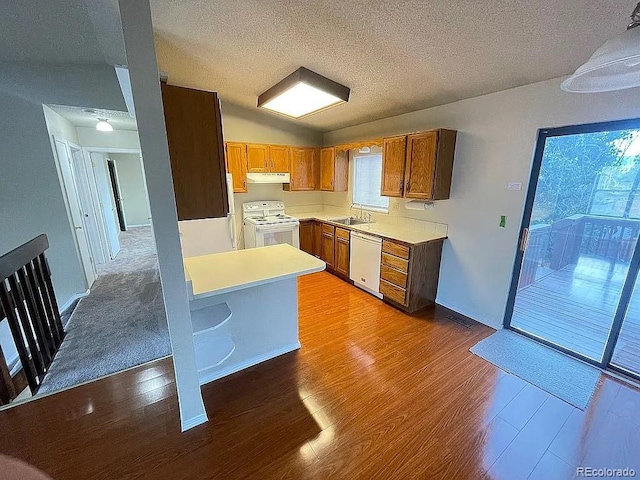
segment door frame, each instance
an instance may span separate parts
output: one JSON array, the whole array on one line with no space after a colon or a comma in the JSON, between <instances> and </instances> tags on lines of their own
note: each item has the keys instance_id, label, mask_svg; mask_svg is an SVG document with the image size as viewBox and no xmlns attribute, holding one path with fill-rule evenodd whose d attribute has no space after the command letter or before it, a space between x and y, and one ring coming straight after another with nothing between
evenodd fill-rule
<instances>
[{"instance_id":1,"label":"door frame","mask_svg":"<svg viewBox=\"0 0 640 480\"><path fill-rule=\"evenodd\" d=\"M96 152L94 153L110 154L108 153L117 154L133 154L138 155L143 175L142 175L144 186L145 191L145 195L147 199L147 206L150 213L149 198L147 188L145 171L143 158L142 153L140 148L127 148L105 147L96 147L88 146L83 148L84 153L85 151L85 156L90 160L90 153ZM152 225L152 220L153 219L149 218L149 224Z\"/></svg>"},{"instance_id":2,"label":"door frame","mask_svg":"<svg viewBox=\"0 0 640 480\"><path fill-rule=\"evenodd\" d=\"M95 262L91 255L91 251L87 234L83 228L80 208L80 202L74 177L69 142L52 134L51 136L54 158L65 204L70 228L76 249L76 253L81 264L87 290L90 289L97 277L97 272ZM64 166L56 145L59 142L67 157L66 161L68 165Z\"/></svg>"},{"instance_id":3,"label":"door frame","mask_svg":"<svg viewBox=\"0 0 640 480\"><path fill-rule=\"evenodd\" d=\"M623 323L629 301L631 297L640 266L640 241L636 244L627 275L621 292L621 296L612 322L601 363L595 360L512 326L511 321L517 294L517 290L525 252L521 248L525 233L525 229L529 229L546 142L549 137L557 137L561 136L633 129L640 130L640 118L619 120L549 128L542 128L538 131L522 218L519 231L516 252L508 296L503 319L503 327L588 363L604 369L609 369L640 380L639 376L611 365L610 363L618 336Z\"/></svg>"},{"instance_id":4,"label":"door frame","mask_svg":"<svg viewBox=\"0 0 640 480\"><path fill-rule=\"evenodd\" d=\"M117 170L116 161L109 158L106 158L107 167L112 187L112 191L114 196L119 226L120 226L120 231L127 231L127 223L122 200L122 190Z\"/></svg>"}]
</instances>

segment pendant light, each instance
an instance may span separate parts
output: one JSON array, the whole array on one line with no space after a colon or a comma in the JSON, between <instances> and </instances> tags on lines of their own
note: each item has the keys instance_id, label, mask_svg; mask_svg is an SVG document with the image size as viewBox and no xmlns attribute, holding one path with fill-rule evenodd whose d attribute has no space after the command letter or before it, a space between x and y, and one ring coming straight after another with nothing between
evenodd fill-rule
<instances>
[{"instance_id":1,"label":"pendant light","mask_svg":"<svg viewBox=\"0 0 640 480\"><path fill-rule=\"evenodd\" d=\"M101 119L99 118L95 128L99 131L104 132L111 132L114 130L112 125L108 123L108 119Z\"/></svg>"},{"instance_id":2,"label":"pendant light","mask_svg":"<svg viewBox=\"0 0 640 480\"><path fill-rule=\"evenodd\" d=\"M608 41L593 54L591 58L570 77L563 82L561 86L563 91L578 93L591 93L612 91L625 89L640 86L640 27L640 2L634 10L631 16L632 21L629 25L626 32Z\"/></svg>"}]
</instances>

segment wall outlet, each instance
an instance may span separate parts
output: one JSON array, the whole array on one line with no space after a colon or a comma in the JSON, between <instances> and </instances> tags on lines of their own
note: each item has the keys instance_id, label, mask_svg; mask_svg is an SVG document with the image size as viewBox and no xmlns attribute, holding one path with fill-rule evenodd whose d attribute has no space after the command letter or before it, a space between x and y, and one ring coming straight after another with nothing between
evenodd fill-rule
<instances>
[{"instance_id":1,"label":"wall outlet","mask_svg":"<svg viewBox=\"0 0 640 480\"><path fill-rule=\"evenodd\" d=\"M398 211L399 209L399 202L397 201L393 201L392 204L392 211Z\"/></svg>"}]
</instances>

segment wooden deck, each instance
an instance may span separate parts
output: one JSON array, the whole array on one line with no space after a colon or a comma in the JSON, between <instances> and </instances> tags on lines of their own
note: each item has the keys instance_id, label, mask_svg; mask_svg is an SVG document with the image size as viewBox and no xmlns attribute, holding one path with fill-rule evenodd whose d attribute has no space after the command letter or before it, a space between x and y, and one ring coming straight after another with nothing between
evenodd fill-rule
<instances>
[{"instance_id":1,"label":"wooden deck","mask_svg":"<svg viewBox=\"0 0 640 480\"><path fill-rule=\"evenodd\" d=\"M546 270L539 275L535 282L519 290L516 299L512 321L513 326L593 359L600 361L603 353L629 264L619 262L615 263L603 259L582 257L577 263L556 271ZM613 361L617 365L635 372L640 371L640 292L632 299Z\"/></svg>"}]
</instances>

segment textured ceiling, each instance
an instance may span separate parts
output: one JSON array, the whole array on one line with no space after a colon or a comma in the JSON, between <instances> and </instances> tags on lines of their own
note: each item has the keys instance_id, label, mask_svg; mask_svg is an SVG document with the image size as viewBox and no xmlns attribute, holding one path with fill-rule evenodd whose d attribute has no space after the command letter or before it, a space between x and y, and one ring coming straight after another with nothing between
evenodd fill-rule
<instances>
[{"instance_id":1,"label":"textured ceiling","mask_svg":"<svg viewBox=\"0 0 640 480\"><path fill-rule=\"evenodd\" d=\"M168 73L170 83L218 91L224 100L248 107L255 107L257 96L301 65L352 88L350 103L297 121L308 126L325 131L561 76L572 72L607 39L623 31L636 0L613 1L591 0L404 0L221 0L151 0L159 67Z\"/></svg>"},{"instance_id":2,"label":"textured ceiling","mask_svg":"<svg viewBox=\"0 0 640 480\"><path fill-rule=\"evenodd\" d=\"M85 112L85 108L59 105L47 105L54 111L70 121L73 125L81 127L95 127L99 118L106 118L113 127L118 130L124 130L137 131L137 124L135 119L130 116L128 112L102 109L93 109L96 113L91 113Z\"/></svg>"}]
</instances>

